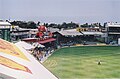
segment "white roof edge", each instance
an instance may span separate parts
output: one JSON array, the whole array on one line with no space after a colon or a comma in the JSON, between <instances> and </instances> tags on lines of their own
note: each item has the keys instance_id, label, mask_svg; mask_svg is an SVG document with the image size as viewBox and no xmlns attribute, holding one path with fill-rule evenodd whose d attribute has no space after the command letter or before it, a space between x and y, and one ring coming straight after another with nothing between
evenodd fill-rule
<instances>
[{"instance_id":1,"label":"white roof edge","mask_svg":"<svg viewBox=\"0 0 120 79\"><path fill-rule=\"evenodd\" d=\"M120 27L120 23L119 23L109 22L111 23L107 23L107 27Z\"/></svg>"},{"instance_id":2,"label":"white roof edge","mask_svg":"<svg viewBox=\"0 0 120 79\"><path fill-rule=\"evenodd\" d=\"M83 34L88 35L103 35L105 33L99 32L82 32Z\"/></svg>"},{"instance_id":3,"label":"white roof edge","mask_svg":"<svg viewBox=\"0 0 120 79\"><path fill-rule=\"evenodd\" d=\"M0 26L2 25L6 25L8 26L12 25L8 22L0 22Z\"/></svg>"}]
</instances>

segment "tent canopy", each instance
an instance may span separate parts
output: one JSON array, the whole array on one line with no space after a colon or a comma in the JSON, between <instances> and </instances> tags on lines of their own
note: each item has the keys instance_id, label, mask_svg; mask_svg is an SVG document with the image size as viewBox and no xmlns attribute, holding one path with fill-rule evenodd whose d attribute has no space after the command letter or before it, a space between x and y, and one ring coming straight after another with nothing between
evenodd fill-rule
<instances>
[{"instance_id":1,"label":"tent canopy","mask_svg":"<svg viewBox=\"0 0 120 79\"><path fill-rule=\"evenodd\" d=\"M20 46L16 44L15 46L13 43L12 43L5 41L1 39L0 40L0 76L1 74L3 79L7 78L10 79L8 78L13 79L59 79L55 76L49 71L40 63L31 55L24 49Z\"/></svg>"},{"instance_id":2,"label":"tent canopy","mask_svg":"<svg viewBox=\"0 0 120 79\"><path fill-rule=\"evenodd\" d=\"M16 43L15 44L22 47L27 50L29 50L35 48L35 47L28 43L23 41L20 41Z\"/></svg>"}]
</instances>

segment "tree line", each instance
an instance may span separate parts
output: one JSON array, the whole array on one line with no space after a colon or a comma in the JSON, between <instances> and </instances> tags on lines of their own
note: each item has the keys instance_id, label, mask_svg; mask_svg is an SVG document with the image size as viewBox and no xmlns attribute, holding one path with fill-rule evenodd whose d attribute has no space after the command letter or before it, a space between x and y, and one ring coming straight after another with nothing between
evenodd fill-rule
<instances>
[{"instance_id":1,"label":"tree line","mask_svg":"<svg viewBox=\"0 0 120 79\"><path fill-rule=\"evenodd\" d=\"M73 29L79 27L87 28L91 28L92 26L92 28L97 27L102 28L103 26L99 23L95 23L89 24L87 23L80 25L77 23L72 22L68 23L64 22L62 24L50 23L51 24L45 23L43 24L44 26L49 27L61 29L63 28L64 29ZM27 21L29 22L23 21L14 21L9 23L13 24L11 25L16 25L22 28L35 29L39 28L37 27L40 26L40 22L35 23L34 21Z\"/></svg>"}]
</instances>

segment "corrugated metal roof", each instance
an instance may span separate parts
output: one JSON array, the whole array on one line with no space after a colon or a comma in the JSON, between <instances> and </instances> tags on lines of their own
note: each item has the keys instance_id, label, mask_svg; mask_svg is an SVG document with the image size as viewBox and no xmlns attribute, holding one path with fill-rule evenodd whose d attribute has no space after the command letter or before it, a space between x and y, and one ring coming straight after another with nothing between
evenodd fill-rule
<instances>
[{"instance_id":1,"label":"corrugated metal roof","mask_svg":"<svg viewBox=\"0 0 120 79\"><path fill-rule=\"evenodd\" d=\"M50 32L53 32L51 33L56 32L60 30L57 28L50 28L52 27L48 28Z\"/></svg>"},{"instance_id":2,"label":"corrugated metal roof","mask_svg":"<svg viewBox=\"0 0 120 79\"><path fill-rule=\"evenodd\" d=\"M68 36L66 35L72 36L83 35L83 34L77 31L75 30L77 29L72 29L70 30L64 30L58 32L63 35L64 35Z\"/></svg>"}]
</instances>

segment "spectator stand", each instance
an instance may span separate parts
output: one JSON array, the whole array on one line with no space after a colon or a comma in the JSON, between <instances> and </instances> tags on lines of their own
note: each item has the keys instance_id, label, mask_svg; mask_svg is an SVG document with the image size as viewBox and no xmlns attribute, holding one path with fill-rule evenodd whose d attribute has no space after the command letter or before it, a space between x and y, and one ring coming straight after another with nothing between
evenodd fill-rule
<instances>
[{"instance_id":1,"label":"spectator stand","mask_svg":"<svg viewBox=\"0 0 120 79\"><path fill-rule=\"evenodd\" d=\"M36 34L35 38L29 39L31 38L29 38L24 39L24 41L29 42L34 46L36 47L34 48L32 54L41 62L42 62L55 50L56 46L55 41L57 40L53 38L52 39L53 35L45 26L39 26L38 28L38 32Z\"/></svg>"}]
</instances>

